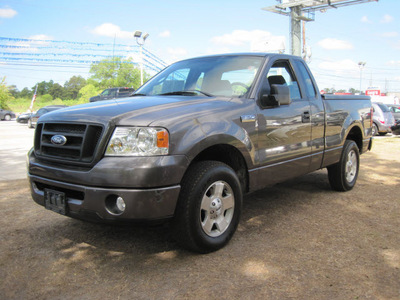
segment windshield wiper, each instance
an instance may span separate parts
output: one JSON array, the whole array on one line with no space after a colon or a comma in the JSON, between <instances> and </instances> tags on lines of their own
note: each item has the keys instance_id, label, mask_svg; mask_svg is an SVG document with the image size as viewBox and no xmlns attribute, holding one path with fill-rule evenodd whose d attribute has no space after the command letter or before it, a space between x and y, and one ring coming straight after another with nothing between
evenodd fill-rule
<instances>
[{"instance_id":1,"label":"windshield wiper","mask_svg":"<svg viewBox=\"0 0 400 300\"><path fill-rule=\"evenodd\" d=\"M159 95L167 96L170 95L178 95L189 96L193 96L198 94L202 94L208 97L213 97L213 95L202 91L200 90L186 90L182 91L177 91L160 94Z\"/></svg>"},{"instance_id":2,"label":"windshield wiper","mask_svg":"<svg viewBox=\"0 0 400 300\"><path fill-rule=\"evenodd\" d=\"M137 93L139 94L132 94L128 97L142 96L148 96L145 94Z\"/></svg>"}]
</instances>

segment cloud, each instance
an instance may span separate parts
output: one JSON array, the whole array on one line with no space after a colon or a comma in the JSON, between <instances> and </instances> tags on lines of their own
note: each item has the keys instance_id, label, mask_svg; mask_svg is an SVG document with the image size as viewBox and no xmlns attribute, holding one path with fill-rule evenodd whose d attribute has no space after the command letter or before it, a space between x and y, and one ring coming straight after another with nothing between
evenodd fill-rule
<instances>
[{"instance_id":1,"label":"cloud","mask_svg":"<svg viewBox=\"0 0 400 300\"><path fill-rule=\"evenodd\" d=\"M394 18L390 15L386 14L381 21L381 23L389 23L393 22Z\"/></svg>"},{"instance_id":2,"label":"cloud","mask_svg":"<svg viewBox=\"0 0 400 300\"><path fill-rule=\"evenodd\" d=\"M28 37L28 39L39 40L52 40L52 37L49 36L44 34L38 34L40 35L35 35Z\"/></svg>"},{"instance_id":3,"label":"cloud","mask_svg":"<svg viewBox=\"0 0 400 300\"><path fill-rule=\"evenodd\" d=\"M216 36L211 39L211 43L212 42L219 45L230 46L240 46L258 39L264 38L267 36L271 36L271 33L266 31L258 30L249 31L243 30L235 30L231 33L222 35L223 36Z\"/></svg>"},{"instance_id":4,"label":"cloud","mask_svg":"<svg viewBox=\"0 0 400 300\"><path fill-rule=\"evenodd\" d=\"M188 54L188 53L187 49L179 47L173 48L169 47L167 48L166 49L167 57L164 57L164 60L169 63L175 62L186 58Z\"/></svg>"},{"instance_id":5,"label":"cloud","mask_svg":"<svg viewBox=\"0 0 400 300\"><path fill-rule=\"evenodd\" d=\"M183 56L187 54L187 50L183 48L179 48L180 47L176 48L167 48L168 55L169 54L175 56Z\"/></svg>"},{"instance_id":6,"label":"cloud","mask_svg":"<svg viewBox=\"0 0 400 300\"><path fill-rule=\"evenodd\" d=\"M236 47L247 46L248 50L255 51L262 51L260 52L269 51L273 51L284 50L285 46L285 36L273 36L270 32L261 30L254 30L250 31L244 30L235 30L230 33L219 36L216 36L211 39L211 42L218 46L229 47Z\"/></svg>"},{"instance_id":7,"label":"cloud","mask_svg":"<svg viewBox=\"0 0 400 300\"><path fill-rule=\"evenodd\" d=\"M361 19L361 22L365 23L372 24L372 21L369 20L367 16L363 16Z\"/></svg>"},{"instance_id":8,"label":"cloud","mask_svg":"<svg viewBox=\"0 0 400 300\"><path fill-rule=\"evenodd\" d=\"M27 37L27 41L11 41L6 44L9 46L16 46L21 48L13 48L7 49L7 51L15 53L25 52L29 52L34 53L39 51L38 47L41 46L45 46L49 44L48 40L52 40L54 38L43 34L38 34L40 35L35 35Z\"/></svg>"},{"instance_id":9,"label":"cloud","mask_svg":"<svg viewBox=\"0 0 400 300\"><path fill-rule=\"evenodd\" d=\"M92 30L90 31L92 34L114 38L115 37L125 39L133 39L133 32L125 31L121 30L121 28L117 25L110 23L105 23L96 27Z\"/></svg>"},{"instance_id":10,"label":"cloud","mask_svg":"<svg viewBox=\"0 0 400 300\"><path fill-rule=\"evenodd\" d=\"M399 35L398 32L386 32L381 34L382 37L391 38L397 37Z\"/></svg>"},{"instance_id":11,"label":"cloud","mask_svg":"<svg viewBox=\"0 0 400 300\"><path fill-rule=\"evenodd\" d=\"M352 49L354 48L352 44L351 43L347 41L330 38L326 38L318 42L318 45L324 49L331 50L347 50Z\"/></svg>"},{"instance_id":12,"label":"cloud","mask_svg":"<svg viewBox=\"0 0 400 300\"><path fill-rule=\"evenodd\" d=\"M390 61L386 64L396 66L400 66L400 60L396 61L394 60L392 60Z\"/></svg>"},{"instance_id":13,"label":"cloud","mask_svg":"<svg viewBox=\"0 0 400 300\"><path fill-rule=\"evenodd\" d=\"M171 36L171 32L168 30L166 30L164 31L160 33L159 32L159 37L163 38L167 38Z\"/></svg>"},{"instance_id":14,"label":"cloud","mask_svg":"<svg viewBox=\"0 0 400 300\"><path fill-rule=\"evenodd\" d=\"M17 16L17 11L14 10L10 8L0 8L0 18L13 18L16 14Z\"/></svg>"}]
</instances>

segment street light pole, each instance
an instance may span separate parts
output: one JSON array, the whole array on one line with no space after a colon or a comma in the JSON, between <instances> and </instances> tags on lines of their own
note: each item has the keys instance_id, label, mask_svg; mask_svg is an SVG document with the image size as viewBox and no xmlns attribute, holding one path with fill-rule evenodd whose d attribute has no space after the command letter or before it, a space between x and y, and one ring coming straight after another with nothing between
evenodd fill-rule
<instances>
[{"instance_id":1,"label":"street light pole","mask_svg":"<svg viewBox=\"0 0 400 300\"><path fill-rule=\"evenodd\" d=\"M143 85L143 50L143 46L146 40L149 36L149 34L148 33L144 33L143 36L141 31L135 31L134 36L136 39L136 41L140 48L140 59L141 77L141 85Z\"/></svg>"},{"instance_id":2,"label":"street light pole","mask_svg":"<svg viewBox=\"0 0 400 300\"><path fill-rule=\"evenodd\" d=\"M362 80L362 71L366 64L366 62L359 62L358 65L360 69L360 93L361 95Z\"/></svg>"}]
</instances>

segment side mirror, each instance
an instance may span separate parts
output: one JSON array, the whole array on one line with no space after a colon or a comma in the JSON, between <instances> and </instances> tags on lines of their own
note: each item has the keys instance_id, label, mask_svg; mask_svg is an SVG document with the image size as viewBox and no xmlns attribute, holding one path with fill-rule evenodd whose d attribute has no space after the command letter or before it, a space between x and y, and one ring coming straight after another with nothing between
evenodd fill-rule
<instances>
[{"instance_id":1,"label":"side mirror","mask_svg":"<svg viewBox=\"0 0 400 300\"><path fill-rule=\"evenodd\" d=\"M284 85L272 84L271 87L271 91L270 95L266 94L262 95L261 98L261 105L264 107L273 107L283 105L289 105L291 102L290 94L290 90L288 86Z\"/></svg>"}]
</instances>

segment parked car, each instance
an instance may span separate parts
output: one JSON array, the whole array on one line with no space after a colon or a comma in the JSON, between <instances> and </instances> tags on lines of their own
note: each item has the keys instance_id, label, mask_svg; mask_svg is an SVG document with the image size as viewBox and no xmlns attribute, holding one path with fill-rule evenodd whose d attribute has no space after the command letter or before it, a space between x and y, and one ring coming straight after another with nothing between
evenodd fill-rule
<instances>
[{"instance_id":1,"label":"parked car","mask_svg":"<svg viewBox=\"0 0 400 300\"><path fill-rule=\"evenodd\" d=\"M117 88L112 88L106 89L99 95L90 98L90 102L94 102L99 101L126 97L130 96L135 90L134 88L124 87L119 87Z\"/></svg>"},{"instance_id":2,"label":"parked car","mask_svg":"<svg viewBox=\"0 0 400 300\"><path fill-rule=\"evenodd\" d=\"M395 125L391 127L392 133L392 134L396 135L400 135L400 120L398 120Z\"/></svg>"},{"instance_id":3,"label":"parked car","mask_svg":"<svg viewBox=\"0 0 400 300\"><path fill-rule=\"evenodd\" d=\"M374 102L372 103L373 111L373 121L372 134L375 136L379 134L380 135L386 135L386 134L391 132L391 127L396 124L395 123L394 118L388 106L383 103L378 102Z\"/></svg>"},{"instance_id":4,"label":"parked car","mask_svg":"<svg viewBox=\"0 0 400 300\"><path fill-rule=\"evenodd\" d=\"M11 119L16 117L15 113L9 110L5 110L1 108L0 109L0 120L5 120L7 121L11 120Z\"/></svg>"},{"instance_id":5,"label":"parked car","mask_svg":"<svg viewBox=\"0 0 400 300\"><path fill-rule=\"evenodd\" d=\"M16 120L19 123L28 123L28 121L32 114L31 112L25 112L27 113L23 113L18 116Z\"/></svg>"},{"instance_id":6,"label":"parked car","mask_svg":"<svg viewBox=\"0 0 400 300\"><path fill-rule=\"evenodd\" d=\"M33 113L28 120L28 127L30 128L34 128L36 125L38 119L43 115L53 111L67 107L69 107L65 105L51 105L39 109L36 113Z\"/></svg>"},{"instance_id":7,"label":"parked car","mask_svg":"<svg viewBox=\"0 0 400 300\"><path fill-rule=\"evenodd\" d=\"M390 110L392 114L395 119L395 122L400 121L400 104L389 104L387 105Z\"/></svg>"}]
</instances>

